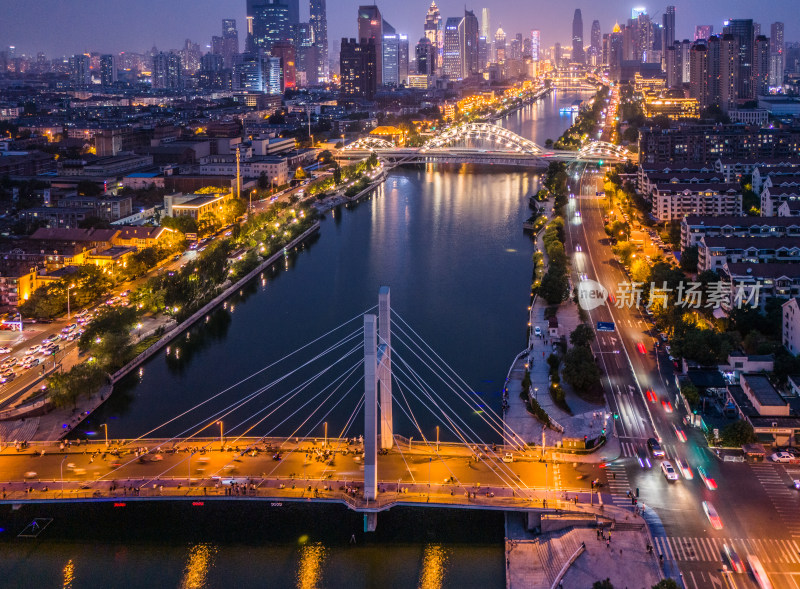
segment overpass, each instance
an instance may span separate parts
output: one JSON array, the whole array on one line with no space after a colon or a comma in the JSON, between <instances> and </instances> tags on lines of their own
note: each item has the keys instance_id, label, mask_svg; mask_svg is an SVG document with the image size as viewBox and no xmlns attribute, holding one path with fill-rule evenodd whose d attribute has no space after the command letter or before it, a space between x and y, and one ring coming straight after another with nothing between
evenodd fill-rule
<instances>
[{"instance_id":1,"label":"overpass","mask_svg":"<svg viewBox=\"0 0 800 589\"><path fill-rule=\"evenodd\" d=\"M319 338L310 343L328 346L316 354L304 346L284 358L301 351L323 365L317 374L284 391L285 374L237 399L223 409L200 415L193 426L178 435L164 438L150 437L160 426L135 439L50 442L11 444L0 449L0 502L15 504L49 502L90 502L239 500L337 502L366 514L365 528L375 530L376 514L398 504L448 508L516 510L534 512L533 518L571 513L594 517L625 518L631 513L603 505L589 481L559 473L559 465L548 460L545 449L521 438L490 406L478 405L456 373L390 308L389 287L381 287L376 315L371 308L324 335L330 336L360 320L364 324L332 344ZM434 437L419 426L411 397L436 416L454 441L440 441L438 425ZM328 437L328 417L337 404L349 399L354 403L350 417L334 436ZM302 420L289 437L270 434L281 423L276 410L288 404ZM500 437L499 443L484 442L457 406L464 406ZM415 437L404 437L395 432L394 409L406 415L415 426ZM441 379L437 386L424 382L424 367L408 363L412 355ZM179 416L169 416L165 424L205 407L209 398ZM278 396L250 405L268 390ZM249 415L237 423L234 418L247 405ZM350 431L361 415L363 430ZM263 435L253 435L256 426L268 431ZM288 372L295 375L298 366L289 365ZM363 395L350 396L360 385ZM219 437L208 435L219 427ZM224 424L234 422L227 433ZM343 374L333 376L335 367Z\"/></svg>"},{"instance_id":2,"label":"overpass","mask_svg":"<svg viewBox=\"0 0 800 589\"><path fill-rule=\"evenodd\" d=\"M608 142L590 141L579 151L555 150L545 148L500 126L490 123L466 123L447 128L438 135L431 138L421 147L398 147L384 139L373 137L362 138L350 144L340 151L340 156L361 159L373 153L385 161L398 164L405 163L467 163L483 165L505 165L525 167L547 167L550 161L581 162L605 162L614 163L627 161L632 155L626 149Z\"/></svg>"}]
</instances>

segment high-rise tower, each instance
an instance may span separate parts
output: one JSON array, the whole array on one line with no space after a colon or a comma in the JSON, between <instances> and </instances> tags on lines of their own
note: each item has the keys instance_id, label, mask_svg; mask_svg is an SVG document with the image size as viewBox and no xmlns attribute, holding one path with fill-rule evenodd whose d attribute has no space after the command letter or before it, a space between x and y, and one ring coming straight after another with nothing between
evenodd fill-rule
<instances>
[{"instance_id":1,"label":"high-rise tower","mask_svg":"<svg viewBox=\"0 0 800 589\"><path fill-rule=\"evenodd\" d=\"M575 9L572 26L572 61L581 64L585 64L585 60L583 36L583 24L581 10L579 9Z\"/></svg>"},{"instance_id":2,"label":"high-rise tower","mask_svg":"<svg viewBox=\"0 0 800 589\"><path fill-rule=\"evenodd\" d=\"M326 0L310 0L310 23L313 33L313 44L316 48L316 75L318 83L327 83L330 79L330 71L327 27Z\"/></svg>"},{"instance_id":3,"label":"high-rise tower","mask_svg":"<svg viewBox=\"0 0 800 589\"><path fill-rule=\"evenodd\" d=\"M358 26L358 41L362 44L370 39L374 40L376 59L376 79L379 87L383 84L382 61L383 24L384 22L379 8L375 5L364 5L359 7L357 20Z\"/></svg>"},{"instance_id":4,"label":"high-rise tower","mask_svg":"<svg viewBox=\"0 0 800 589\"><path fill-rule=\"evenodd\" d=\"M431 43L435 50L436 56L435 70L440 70L442 66L442 54L444 42L444 35L442 19L439 10L434 0L427 11L424 26L424 35Z\"/></svg>"}]
</instances>

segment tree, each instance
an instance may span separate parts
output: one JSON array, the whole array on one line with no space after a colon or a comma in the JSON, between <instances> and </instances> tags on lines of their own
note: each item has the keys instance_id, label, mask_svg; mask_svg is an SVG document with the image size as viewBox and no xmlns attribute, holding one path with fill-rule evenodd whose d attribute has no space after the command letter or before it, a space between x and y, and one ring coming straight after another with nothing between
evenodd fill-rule
<instances>
[{"instance_id":1,"label":"tree","mask_svg":"<svg viewBox=\"0 0 800 589\"><path fill-rule=\"evenodd\" d=\"M596 364L592 351L588 347L582 346L573 346L566 354L564 360L564 369L563 373L566 381L578 392L584 393L589 391L599 383L600 375L600 371Z\"/></svg>"},{"instance_id":2,"label":"tree","mask_svg":"<svg viewBox=\"0 0 800 589\"><path fill-rule=\"evenodd\" d=\"M684 249L682 255L681 254L680 266L682 270L693 273L697 271L699 258L697 246L692 246Z\"/></svg>"},{"instance_id":3,"label":"tree","mask_svg":"<svg viewBox=\"0 0 800 589\"><path fill-rule=\"evenodd\" d=\"M105 380L105 371L95 362L83 362L74 366L67 372L54 374L48 379L47 388L47 395L54 406L63 408L77 405L77 400L83 396L90 396L98 390Z\"/></svg>"},{"instance_id":4,"label":"tree","mask_svg":"<svg viewBox=\"0 0 800 589\"><path fill-rule=\"evenodd\" d=\"M628 242L623 242L618 244L612 248L613 253L617 255L623 265L630 265L632 257L635 253L636 249L632 243Z\"/></svg>"},{"instance_id":5,"label":"tree","mask_svg":"<svg viewBox=\"0 0 800 589\"><path fill-rule=\"evenodd\" d=\"M100 312L87 326L84 332L79 339L79 350L84 351L89 350L99 336L101 338L111 333L122 333L127 334L136 322L138 314L134 307L108 307Z\"/></svg>"},{"instance_id":6,"label":"tree","mask_svg":"<svg viewBox=\"0 0 800 589\"><path fill-rule=\"evenodd\" d=\"M569 286L567 277L563 269L556 266L552 266L543 277L537 292L550 304L558 304L565 300L568 295Z\"/></svg>"},{"instance_id":7,"label":"tree","mask_svg":"<svg viewBox=\"0 0 800 589\"><path fill-rule=\"evenodd\" d=\"M333 180L335 185L341 184L342 180L342 173L341 168L337 166L333 171Z\"/></svg>"},{"instance_id":8,"label":"tree","mask_svg":"<svg viewBox=\"0 0 800 589\"><path fill-rule=\"evenodd\" d=\"M651 267L645 260L640 257L638 257L632 261L631 268L631 278L633 282L647 283L650 281L651 275Z\"/></svg>"},{"instance_id":9,"label":"tree","mask_svg":"<svg viewBox=\"0 0 800 589\"><path fill-rule=\"evenodd\" d=\"M300 166L296 169L294 177L297 180L302 180L307 178L308 176L304 169Z\"/></svg>"},{"instance_id":10,"label":"tree","mask_svg":"<svg viewBox=\"0 0 800 589\"><path fill-rule=\"evenodd\" d=\"M686 400L691 406L697 406L700 402L700 395L698 390L696 386L690 383L687 383L681 387L680 391Z\"/></svg>"},{"instance_id":11,"label":"tree","mask_svg":"<svg viewBox=\"0 0 800 589\"><path fill-rule=\"evenodd\" d=\"M589 347L595 338L595 332L591 327L585 324L582 324L577 326L570 335L570 343L574 346L578 346Z\"/></svg>"},{"instance_id":12,"label":"tree","mask_svg":"<svg viewBox=\"0 0 800 589\"><path fill-rule=\"evenodd\" d=\"M167 216L161 219L161 226L177 230L184 234L189 233L197 233L198 229L197 221L191 217L182 215L177 217Z\"/></svg>"},{"instance_id":13,"label":"tree","mask_svg":"<svg viewBox=\"0 0 800 589\"><path fill-rule=\"evenodd\" d=\"M663 579L651 588L654 589L679 589L679 587L675 580L671 579Z\"/></svg>"},{"instance_id":14,"label":"tree","mask_svg":"<svg viewBox=\"0 0 800 589\"><path fill-rule=\"evenodd\" d=\"M109 372L113 372L119 369L127 362L131 348L131 339L129 331L112 331L99 336L91 343L90 350L91 355L96 359L99 365Z\"/></svg>"},{"instance_id":15,"label":"tree","mask_svg":"<svg viewBox=\"0 0 800 589\"><path fill-rule=\"evenodd\" d=\"M757 442L757 437L751 424L744 420L738 420L722 428L721 437L723 445L730 447L737 447L745 444Z\"/></svg>"},{"instance_id":16,"label":"tree","mask_svg":"<svg viewBox=\"0 0 800 589\"><path fill-rule=\"evenodd\" d=\"M592 586L592 589L615 589L609 578L601 581L595 581Z\"/></svg>"}]
</instances>

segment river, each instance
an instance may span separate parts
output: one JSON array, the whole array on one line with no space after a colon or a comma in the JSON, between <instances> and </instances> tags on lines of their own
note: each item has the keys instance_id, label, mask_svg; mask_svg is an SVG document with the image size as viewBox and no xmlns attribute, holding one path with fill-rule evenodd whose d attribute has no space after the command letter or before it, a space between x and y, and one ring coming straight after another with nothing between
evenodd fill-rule
<instances>
[{"instance_id":1,"label":"river","mask_svg":"<svg viewBox=\"0 0 800 589\"><path fill-rule=\"evenodd\" d=\"M530 283L532 246L521 225L530 214L526 197L538 189L537 173L464 167L395 168L371 199L328 215L316 240L255 282L153 359L125 380L83 430L94 437L106 422L111 438L140 436L376 304L378 287L390 285L393 309L467 382L472 405L455 409L487 440L493 433L481 423L481 406L499 407L504 378L512 358L523 348ZM331 525L321 510L295 517L282 516L280 510L266 510L272 517L258 516L258 508L210 507L201 513L182 506L137 506L122 515L112 509L45 507L25 508L0 520L4 555L0 565L0 576L8 586L121 587L209 587L261 585L279 587L504 587L501 517L456 518L437 515L420 520L403 512L379 516L379 534L369 539L358 533L355 547L349 541L359 524L349 512L333 518L348 525ZM547 138L556 139L572 120L558 109L586 95L554 95L509 115L500 124L543 145ZM265 373L156 430L153 435L177 435L277 376ZM54 523L37 539L15 539L22 521L34 517L54 517ZM288 419L263 421L251 433L290 434L298 424ZM357 402L357 388L352 398L324 415L331 424L344 424ZM256 407L245 407L225 418L226 427L250 427ZM414 406L423 435L431 436L442 420ZM396 434L420 436L407 418L396 412ZM356 436L363 431L359 421L348 433ZM265 392L262 405L280 392ZM321 436L319 428L307 432Z\"/></svg>"}]
</instances>

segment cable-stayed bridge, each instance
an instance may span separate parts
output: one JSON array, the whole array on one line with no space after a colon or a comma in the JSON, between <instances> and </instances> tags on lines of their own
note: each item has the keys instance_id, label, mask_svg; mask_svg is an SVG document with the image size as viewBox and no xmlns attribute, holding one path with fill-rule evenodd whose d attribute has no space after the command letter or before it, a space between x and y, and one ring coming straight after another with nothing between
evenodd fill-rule
<instances>
[{"instance_id":1,"label":"cable-stayed bridge","mask_svg":"<svg viewBox=\"0 0 800 589\"><path fill-rule=\"evenodd\" d=\"M246 500L339 502L366 514L365 527L374 530L376 513L398 504L448 507L531 511L535 513L567 512L611 516L615 508L593 505L597 498L588 487L560 485L554 464L543 461L543 451L508 427L499 413L475 397L467 384L403 318L391 310L389 287L380 288L378 304L229 387L218 392L133 439L37 443L24 447L6 443L0 454L0 484L3 488L2 502L112 502L182 500ZM168 437L161 433L177 426L180 431ZM266 384L252 385L269 374Z\"/></svg>"}]
</instances>

